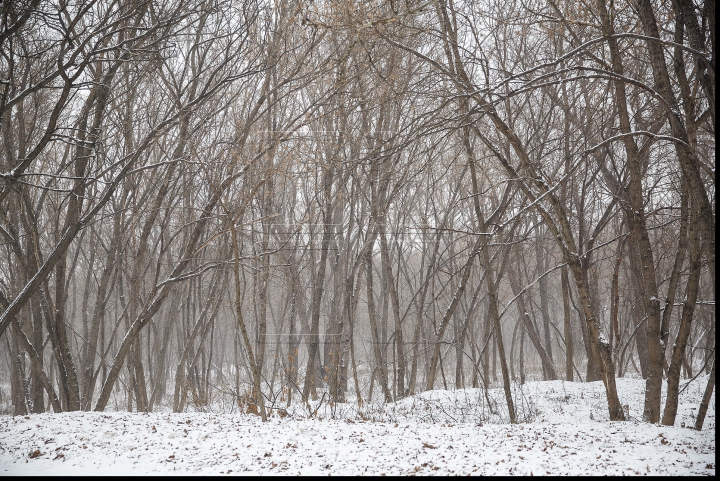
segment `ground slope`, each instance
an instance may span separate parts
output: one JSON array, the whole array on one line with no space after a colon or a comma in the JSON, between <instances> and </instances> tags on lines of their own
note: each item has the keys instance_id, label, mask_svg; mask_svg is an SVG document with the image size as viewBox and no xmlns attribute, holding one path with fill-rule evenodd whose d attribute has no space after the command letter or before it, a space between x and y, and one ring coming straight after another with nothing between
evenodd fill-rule
<instances>
[{"instance_id":1,"label":"ground slope","mask_svg":"<svg viewBox=\"0 0 720 481\"><path fill-rule=\"evenodd\" d=\"M487 398L480 390L433 391L372 411L333 410L337 419L329 419L330 407L321 405L314 418L303 419L299 412L284 418L274 417L264 425L255 415L212 413L157 413L89 412L0 417L0 475L236 474L337 475L481 474L586 475L715 475L715 406L713 398L703 432L681 427L682 422L691 426L704 383L698 378L682 394L677 427L658 426L633 420L624 422L608 422L601 383L565 383L561 381L529 383L516 393L525 405L526 423L511 425L502 423L501 405L494 406L495 414L489 413L488 400L491 406L502 394L492 389ZM631 419L642 411L643 380L619 379L620 398L629 408Z\"/></svg>"}]
</instances>

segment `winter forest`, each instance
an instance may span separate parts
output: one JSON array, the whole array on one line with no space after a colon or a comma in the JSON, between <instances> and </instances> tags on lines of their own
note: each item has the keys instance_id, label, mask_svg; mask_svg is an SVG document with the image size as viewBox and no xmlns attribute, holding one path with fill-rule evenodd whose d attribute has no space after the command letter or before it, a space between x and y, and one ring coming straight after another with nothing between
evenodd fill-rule
<instances>
[{"instance_id":1,"label":"winter forest","mask_svg":"<svg viewBox=\"0 0 720 481\"><path fill-rule=\"evenodd\" d=\"M602 416L609 421L637 421L673 427L685 383L699 385L693 427L701 431L708 408L714 417L715 349L715 2L694 0L5 0L0 2L0 410L5 415L93 411L153 413L237 412L265 419L286 416L292 406L304 406L309 417L323 410L389 405L434 390L497 390L487 408L511 425L530 421L521 390L530 382L600 383ZM639 410L628 410L620 385L625 378L641 381Z\"/></svg>"}]
</instances>

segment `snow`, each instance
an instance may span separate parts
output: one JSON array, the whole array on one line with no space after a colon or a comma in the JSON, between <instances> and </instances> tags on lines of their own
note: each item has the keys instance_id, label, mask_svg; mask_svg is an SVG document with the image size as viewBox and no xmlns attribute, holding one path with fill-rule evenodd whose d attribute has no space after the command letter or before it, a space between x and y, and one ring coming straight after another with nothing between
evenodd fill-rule
<instances>
[{"instance_id":1,"label":"snow","mask_svg":"<svg viewBox=\"0 0 720 481\"><path fill-rule=\"evenodd\" d=\"M386 406L374 405L361 410L351 404L320 405L314 418L307 418L308 410L298 405L283 419L276 414L263 424L257 415L234 413L176 413L83 412L21 416L0 416L0 475L190 475L194 474L299 475L502 475L506 474L561 475L715 475L715 412L713 395L702 432L690 429L708 377L700 376L681 393L676 427L661 426L637 421L643 410L644 380L617 378L620 400L629 409L630 421L609 423L603 383L535 382L513 387L520 424L508 424L501 387L485 392L479 389L429 391Z\"/></svg>"}]
</instances>

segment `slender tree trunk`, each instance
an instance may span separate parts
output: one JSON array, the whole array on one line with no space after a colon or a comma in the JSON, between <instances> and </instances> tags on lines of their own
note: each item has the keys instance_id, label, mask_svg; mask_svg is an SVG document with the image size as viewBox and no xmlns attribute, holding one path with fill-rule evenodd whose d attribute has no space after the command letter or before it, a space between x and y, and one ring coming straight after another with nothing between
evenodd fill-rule
<instances>
[{"instance_id":1,"label":"slender tree trunk","mask_svg":"<svg viewBox=\"0 0 720 481\"><path fill-rule=\"evenodd\" d=\"M250 363L253 381L253 393L256 402L259 407L261 418L263 422L267 422L267 415L264 402L264 398L261 387L261 374L253 352L253 347L248 334L244 318L242 312L242 303L243 297L242 286L240 278L240 251L237 236L237 230L235 226L235 218L230 217L233 250L234 254L234 267L233 271L235 283L235 312ZM241 218L244 207L240 210L240 214L236 218Z\"/></svg>"},{"instance_id":2,"label":"slender tree trunk","mask_svg":"<svg viewBox=\"0 0 720 481\"><path fill-rule=\"evenodd\" d=\"M688 244L689 256L689 275L679 329L673 347L671 360L668 371L666 403L662 419L662 424L670 426L674 425L678 407L679 386L681 365L685 357L687 342L690 333L693 315L698 295L701 270L701 254L699 222L694 222L694 216L691 216L691 221L689 225L689 240Z\"/></svg>"},{"instance_id":3,"label":"slender tree trunk","mask_svg":"<svg viewBox=\"0 0 720 481\"><path fill-rule=\"evenodd\" d=\"M550 322L551 324L548 303L548 288L546 276L544 274L546 267L545 259L546 255L544 251L544 239L540 238L535 241L537 273L539 289L541 314L543 322L544 338L544 348L551 365L553 363L552 344L551 339ZM555 374L554 379L558 378ZM547 372L550 376L550 371ZM554 378L548 378L551 380Z\"/></svg>"},{"instance_id":4,"label":"slender tree trunk","mask_svg":"<svg viewBox=\"0 0 720 481\"><path fill-rule=\"evenodd\" d=\"M524 346L525 330L524 323L522 323L522 327L520 329L520 335L519 358L519 369L520 385L525 385L525 378L524 353Z\"/></svg>"},{"instance_id":5,"label":"slender tree trunk","mask_svg":"<svg viewBox=\"0 0 720 481\"><path fill-rule=\"evenodd\" d=\"M385 350L383 343L376 311L375 296L373 289L374 279L372 253L372 244L365 254L366 280L367 293L368 313L374 356L375 356L376 374L380 383L384 398L387 403L392 402L392 395L389 389L388 384L387 366L384 352ZM369 400L371 400L371 395L369 395ZM373 240L376 236L372 235Z\"/></svg>"},{"instance_id":6,"label":"slender tree trunk","mask_svg":"<svg viewBox=\"0 0 720 481\"><path fill-rule=\"evenodd\" d=\"M382 263L387 278L394 322L394 341L396 348L397 359L396 376L396 389L397 397L403 397L405 392L406 359L405 357L402 326L402 320L400 314L399 298L390 259L389 251L383 225L383 232L379 233Z\"/></svg>"},{"instance_id":7,"label":"slender tree trunk","mask_svg":"<svg viewBox=\"0 0 720 481\"><path fill-rule=\"evenodd\" d=\"M316 364L319 353L319 326L322 296L323 295L328 253L333 234L332 219L333 211L331 197L334 174L334 166L326 165L323 177L323 187L325 206L325 210L323 218L323 235L320 261L317 269L316 284L313 292L310 337L307 368L302 394L303 402L307 403L311 395L315 400L318 384L316 380L317 370L321 367Z\"/></svg>"},{"instance_id":8,"label":"slender tree trunk","mask_svg":"<svg viewBox=\"0 0 720 481\"><path fill-rule=\"evenodd\" d=\"M703 425L708 408L709 404L715 385L715 364L716 359L713 359L712 369L711 370L703 397L699 407L697 418L696 417L695 429L699 431L702 430Z\"/></svg>"},{"instance_id":9,"label":"slender tree trunk","mask_svg":"<svg viewBox=\"0 0 720 481\"><path fill-rule=\"evenodd\" d=\"M569 283L568 275L566 266L561 267L561 284L563 300L564 326L565 354L566 354L565 371L565 380L573 382L573 369L574 365L573 356L573 341L571 325L571 321Z\"/></svg>"}]
</instances>

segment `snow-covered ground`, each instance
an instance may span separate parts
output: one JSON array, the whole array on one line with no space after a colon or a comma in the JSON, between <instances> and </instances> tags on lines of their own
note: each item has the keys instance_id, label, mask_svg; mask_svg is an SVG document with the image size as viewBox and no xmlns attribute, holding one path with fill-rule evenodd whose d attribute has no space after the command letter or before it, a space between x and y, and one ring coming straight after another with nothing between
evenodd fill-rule
<instances>
[{"instance_id":1,"label":"snow-covered ground","mask_svg":"<svg viewBox=\"0 0 720 481\"><path fill-rule=\"evenodd\" d=\"M284 417L275 416L266 424L253 414L85 412L20 416L0 416L0 475L74 475L167 474L373 475L452 474L503 475L507 474L560 475L715 475L715 399L714 394L702 433L691 429L707 378L702 376L691 383L681 395L676 428L638 422L643 407L644 381L635 379L617 379L621 402L629 407L630 422L609 422L602 383L534 382L516 388L515 396L522 423L509 425L503 412L502 390L494 389L485 394L482 390L431 391L388 406L360 409L339 405L319 404L312 418L302 415L309 411L299 406Z\"/></svg>"}]
</instances>

